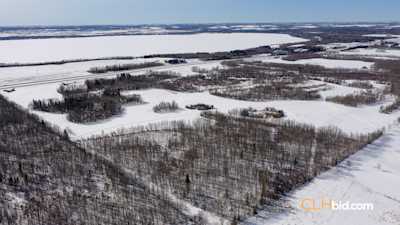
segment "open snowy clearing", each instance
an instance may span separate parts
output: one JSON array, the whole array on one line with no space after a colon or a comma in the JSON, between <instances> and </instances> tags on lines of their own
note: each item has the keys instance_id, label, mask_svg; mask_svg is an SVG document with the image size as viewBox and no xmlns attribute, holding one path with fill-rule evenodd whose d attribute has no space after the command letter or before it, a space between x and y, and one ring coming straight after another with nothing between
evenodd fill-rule
<instances>
[{"instance_id":1,"label":"open snowy clearing","mask_svg":"<svg viewBox=\"0 0 400 225\"><path fill-rule=\"evenodd\" d=\"M107 60L93 61L72 63L68 63L60 65L47 65L39 66L17 67L10 67L0 68L0 80L1 84L6 84L10 82L15 82L19 81L24 82L32 80L36 80L45 77L53 78L64 77L75 75L88 75L88 70L93 67L100 67L109 65L124 64L133 64L147 62L161 61L161 59L149 59L137 58L139 59L127 60Z\"/></svg>"},{"instance_id":2,"label":"open snowy clearing","mask_svg":"<svg viewBox=\"0 0 400 225\"><path fill-rule=\"evenodd\" d=\"M376 37L380 38L384 37L385 38L396 37L400 37L400 35L386 34L367 34L362 36L369 37Z\"/></svg>"},{"instance_id":3,"label":"open snowy clearing","mask_svg":"<svg viewBox=\"0 0 400 225\"><path fill-rule=\"evenodd\" d=\"M374 63L361 61L357 60L343 60L329 59L319 58L305 59L294 61L290 61L279 58L268 56L261 58L257 58L257 60L261 60L262 62L273 63L290 64L311 65L315 65L322 66L328 68L334 68L355 69L363 69L367 68L368 69L372 67Z\"/></svg>"},{"instance_id":4,"label":"open snowy clearing","mask_svg":"<svg viewBox=\"0 0 400 225\"><path fill-rule=\"evenodd\" d=\"M366 49L360 49L349 51L344 51L340 52L340 54L349 55L353 55L370 56L385 57L400 58L400 50L389 49L385 50L381 49L375 49L370 48Z\"/></svg>"},{"instance_id":5,"label":"open snowy clearing","mask_svg":"<svg viewBox=\"0 0 400 225\"><path fill-rule=\"evenodd\" d=\"M80 29L50 28L44 28L37 27L34 29L24 29L2 30L0 33L0 38L15 37L23 38L24 37L56 37L75 36L86 37L84 36L107 35L123 35L146 34L153 34L176 33L183 33L188 31L173 29L165 29L164 27L154 26L142 26L140 27L118 28L102 30L94 29Z\"/></svg>"},{"instance_id":6,"label":"open snowy clearing","mask_svg":"<svg viewBox=\"0 0 400 225\"><path fill-rule=\"evenodd\" d=\"M132 63L134 64L146 62L162 62L166 59L154 58L148 59L138 58L131 60L107 60L83 62L70 63L59 65L30 66L28 67L12 67L0 68L0 89L2 85L10 85L28 82L38 82L48 80L73 78L76 77L82 77L83 80L85 76L95 76L87 72L91 67L100 67L109 65L124 64L128 64ZM161 71L171 71L179 73L184 76L197 74L191 70L193 66L197 67L201 69L211 69L217 67L223 68L219 61L211 61L189 60L187 64L169 65L167 64L161 67L126 71L121 71L118 73L127 72L134 74L139 73L143 73L148 70ZM95 74L96 77L105 77L117 74L113 72L103 74Z\"/></svg>"},{"instance_id":7,"label":"open snowy clearing","mask_svg":"<svg viewBox=\"0 0 400 225\"><path fill-rule=\"evenodd\" d=\"M40 62L56 61L70 59L94 58L118 56L140 56L152 54L181 53L198 52L207 52L226 51L251 48L266 45L278 45L288 43L294 43L306 41L305 39L295 37L285 34L260 34L240 33L224 34L220 33L216 34L202 33L203 34L185 35L150 35L128 36L114 36L100 37L80 38L46 39L20 40L0 41L0 63L17 63Z\"/></svg>"},{"instance_id":8,"label":"open snowy clearing","mask_svg":"<svg viewBox=\"0 0 400 225\"><path fill-rule=\"evenodd\" d=\"M78 124L68 121L65 114L56 114L41 112L34 112L37 114L63 129L67 129L72 131L73 136L77 138L90 136L115 131L121 128L126 128L164 121L183 120L190 121L194 120L200 116L200 111L196 111L184 109L176 113L167 113L161 114L153 112L152 107L163 101L176 101L182 109L187 105L191 104L204 103L214 105L219 112L227 112L231 109L252 107L258 109L262 109L266 107L273 107L284 110L288 119L304 123L312 124L319 127L324 126L337 126L346 132L357 133L362 133L371 132L393 123L400 115L400 113L394 113L390 115L379 113L379 107L382 105L365 106L357 108L349 107L329 102L321 101L280 101L256 102L242 101L214 96L207 92L195 93L185 93L156 89L150 89L139 91L129 91L129 93L140 94L147 104L130 106L126 104L124 114L107 120L89 124ZM14 93L4 93L9 99L16 102L22 106L27 108L33 99L62 98L56 91L60 84L47 84L22 88L18 88Z\"/></svg>"},{"instance_id":9,"label":"open snowy clearing","mask_svg":"<svg viewBox=\"0 0 400 225\"><path fill-rule=\"evenodd\" d=\"M400 224L400 193L398 189L400 185L400 167L398 161L400 157L400 127L397 125L391 128L386 134L375 142L344 161L337 167L317 177L310 183L290 194L287 198L289 207L287 213L278 214L271 217L271 214L264 211L244 222L245 225L296 225L345 224L382 225L396 225ZM330 209L325 209L313 212L305 212L300 206L304 199L311 199L316 201L316 207L320 207L321 199L354 203L373 203L373 210L359 211L334 211Z\"/></svg>"}]
</instances>

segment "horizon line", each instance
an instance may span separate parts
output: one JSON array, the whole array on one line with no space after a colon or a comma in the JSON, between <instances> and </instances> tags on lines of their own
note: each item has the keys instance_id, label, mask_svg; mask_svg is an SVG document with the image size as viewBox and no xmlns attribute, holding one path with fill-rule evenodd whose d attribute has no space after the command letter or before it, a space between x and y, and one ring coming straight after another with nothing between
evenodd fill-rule
<instances>
[{"instance_id":1,"label":"horizon line","mask_svg":"<svg viewBox=\"0 0 400 225\"><path fill-rule=\"evenodd\" d=\"M16 27L74 27L97 26L148 26L153 25L163 26L186 25L212 25L223 24L227 25L232 24L232 25L241 24L300 24L356 24L363 23L372 25L387 24L395 24L400 23L400 21L306 21L304 22L199 22L177 23L136 23L138 24L133 23L129 24L130 23L122 24L124 23L116 24L106 24L108 23L100 24L89 24L91 23L85 24L30 24L0 25L1 28Z\"/></svg>"}]
</instances>

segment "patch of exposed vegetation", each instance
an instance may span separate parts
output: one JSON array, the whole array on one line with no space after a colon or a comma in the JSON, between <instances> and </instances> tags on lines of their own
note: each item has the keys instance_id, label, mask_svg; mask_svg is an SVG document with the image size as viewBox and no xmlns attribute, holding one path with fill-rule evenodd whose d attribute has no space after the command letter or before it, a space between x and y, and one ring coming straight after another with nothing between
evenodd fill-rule
<instances>
[{"instance_id":1,"label":"patch of exposed vegetation","mask_svg":"<svg viewBox=\"0 0 400 225\"><path fill-rule=\"evenodd\" d=\"M349 87L352 87L364 89L372 89L375 87L368 81L353 81L348 84Z\"/></svg>"},{"instance_id":2,"label":"patch of exposed vegetation","mask_svg":"<svg viewBox=\"0 0 400 225\"><path fill-rule=\"evenodd\" d=\"M175 112L179 110L180 110L180 108L177 102L173 101L171 102L161 102L153 107L153 111L157 113L168 113Z\"/></svg>"},{"instance_id":3,"label":"patch of exposed vegetation","mask_svg":"<svg viewBox=\"0 0 400 225\"><path fill-rule=\"evenodd\" d=\"M384 95L383 97L382 93L370 91L365 91L367 92L363 92L354 94L350 94L343 96L338 96L330 97L326 98L326 101L334 102L336 103L354 107L357 107L363 105L370 105L378 103L378 102L383 100Z\"/></svg>"},{"instance_id":4,"label":"patch of exposed vegetation","mask_svg":"<svg viewBox=\"0 0 400 225\"><path fill-rule=\"evenodd\" d=\"M32 109L46 112L57 113L68 113L67 119L72 122L81 123L85 123L94 122L110 118L116 115L120 115L123 111L123 105L128 103L133 104L142 104L144 103L140 95L121 95L119 90L106 89L101 93L92 93L88 92L76 94L66 94L62 100L55 99L43 100L33 100L31 105Z\"/></svg>"},{"instance_id":5,"label":"patch of exposed vegetation","mask_svg":"<svg viewBox=\"0 0 400 225\"><path fill-rule=\"evenodd\" d=\"M285 114L283 110L279 110L275 108L271 107L266 107L266 108L262 110L258 110L250 107L251 108L235 109L230 111L229 114L229 115L245 117L259 119L264 119L273 118L277 119L285 117Z\"/></svg>"},{"instance_id":6,"label":"patch of exposed vegetation","mask_svg":"<svg viewBox=\"0 0 400 225\"><path fill-rule=\"evenodd\" d=\"M110 88L124 90L137 90L158 87L161 81L180 77L177 73L169 72L148 72L150 73L135 76L128 73L123 73L112 79L102 79L104 78L98 79L88 80L84 83L89 91L101 90L106 88Z\"/></svg>"},{"instance_id":7,"label":"patch of exposed vegetation","mask_svg":"<svg viewBox=\"0 0 400 225\"><path fill-rule=\"evenodd\" d=\"M209 93L217 96L236 99L240 100L255 101L280 100L314 100L322 98L318 93L318 91L310 91L305 89L301 87L295 87L287 85L283 85L276 83L269 85L258 85L251 87L230 87L218 89L214 89Z\"/></svg>"},{"instance_id":8,"label":"patch of exposed vegetation","mask_svg":"<svg viewBox=\"0 0 400 225\"><path fill-rule=\"evenodd\" d=\"M163 63L155 62L143 62L145 63L126 64L121 64L111 65L100 67L94 67L89 69L88 71L89 73L98 74L110 72L114 72L130 70L139 69L149 68L161 66L165 65Z\"/></svg>"},{"instance_id":9,"label":"patch of exposed vegetation","mask_svg":"<svg viewBox=\"0 0 400 225\"><path fill-rule=\"evenodd\" d=\"M381 113L389 114L393 113L393 112L398 110L400 107L400 97L396 97L396 98L393 103L390 104L386 106L382 106L380 110Z\"/></svg>"}]
</instances>

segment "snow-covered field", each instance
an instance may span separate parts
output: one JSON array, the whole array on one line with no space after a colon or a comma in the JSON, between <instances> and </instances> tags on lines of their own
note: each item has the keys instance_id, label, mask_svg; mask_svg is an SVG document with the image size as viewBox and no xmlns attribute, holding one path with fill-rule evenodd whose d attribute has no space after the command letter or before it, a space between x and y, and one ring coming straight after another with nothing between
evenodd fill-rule
<instances>
[{"instance_id":1,"label":"snow-covered field","mask_svg":"<svg viewBox=\"0 0 400 225\"><path fill-rule=\"evenodd\" d=\"M138 58L131 60L106 60L74 63L70 63L59 65L32 66L26 67L12 67L0 68L0 89L2 85L9 85L28 82L39 82L41 81L63 79L78 77L82 77L83 80L85 76L94 76L87 72L90 68L110 65L135 63L152 62L157 61L162 62L166 59L154 58L148 59ZM187 64L172 65L168 65L161 67L130 71L129 72L133 74L138 73L142 73L147 70L172 71L177 72L184 76L196 74L192 71L192 67L195 66L201 69L211 69L215 67L222 67L219 61L211 61L189 60ZM96 77L108 76L116 73L110 73L108 74L97 74Z\"/></svg>"},{"instance_id":2,"label":"snow-covered field","mask_svg":"<svg viewBox=\"0 0 400 225\"><path fill-rule=\"evenodd\" d=\"M116 28L102 29L94 28L90 29L79 27L69 29L61 28L49 28L51 27L45 28L26 29L20 28L22 29L0 30L0 38L19 37L19 38L28 37L56 37L75 36L86 37L84 36L107 35L123 35L146 34L153 34L176 33L180 33L187 32L180 30L166 29L162 27L154 26L141 26L143 27Z\"/></svg>"},{"instance_id":3,"label":"snow-covered field","mask_svg":"<svg viewBox=\"0 0 400 225\"><path fill-rule=\"evenodd\" d=\"M321 100L315 101L275 101L257 102L243 101L213 96L207 92L195 93L186 93L157 89L144 90L127 92L141 95L146 104L140 105L125 105L123 114L106 120L88 124L79 124L68 121L65 114L57 114L33 111L36 114L62 129L67 129L75 139L83 138L158 122L178 120L192 121L200 117L200 111L184 109L186 105L201 103L212 104L219 112L227 112L233 109L251 107L258 109L273 107L284 110L287 119L322 127L327 126L336 126L348 133L367 133L383 128L388 128L388 132L380 139L354 155L337 167L319 176L310 183L289 194L289 212L272 216L265 212L260 212L257 217L250 218L243 224L250 225L274 224L279 225L320 224L363 224L370 225L381 224L400 225L400 167L397 161L400 157L400 127L397 121L400 116L400 111L385 115L379 112L380 106L390 103L390 99L383 103L370 106L350 107ZM145 36L119 36L34 40L0 41L0 63L57 61L67 59L109 57L113 56L140 56L150 54L197 52L204 51L224 51L236 49L243 49L265 45L277 45L287 43L298 43L306 40L283 34L244 34L151 35ZM0 68L0 85L81 76L83 81L89 67L160 60L162 59L136 59L134 60L110 60L43 66L8 68ZM337 211L325 210L318 212L306 212L299 208L300 201L305 198L319 200L324 197L337 201L348 201L358 203L374 203L374 211ZM0 93L23 107L28 108L33 99L62 98L56 91L61 82L51 83L17 88L13 93ZM275 63L319 65L328 68L363 69L372 67L373 63L354 60L338 60L318 58L294 61L287 61L269 56L257 56L248 60L258 60ZM326 83L319 81L313 81L303 85L315 86L324 85L320 92L322 98L359 92L359 88ZM156 69L163 71L174 71L186 75L194 74L191 67L196 66L204 70L222 66L220 61L202 62L191 59L188 64ZM400 58L400 50L359 49L354 51L341 52L341 54L396 58ZM183 110L173 113L154 113L153 107L162 101L176 101ZM239 30L266 29L274 29L274 26L242 25L235 27ZM337 25L344 27L351 26L368 27L373 25L367 24ZM384 86L373 83L378 89Z\"/></svg>"},{"instance_id":4,"label":"snow-covered field","mask_svg":"<svg viewBox=\"0 0 400 225\"><path fill-rule=\"evenodd\" d=\"M304 64L322 66L328 68L334 68L355 69L361 69L370 68L374 65L372 64L374 63L355 60L343 60L329 59L319 58L305 59L294 61L288 61L281 58L271 57L272 56L267 56L263 58L257 57L257 60L262 60L260 61L271 63L292 64L297 64L306 65Z\"/></svg>"},{"instance_id":5,"label":"snow-covered field","mask_svg":"<svg viewBox=\"0 0 400 225\"><path fill-rule=\"evenodd\" d=\"M88 70L93 67L98 67L110 65L121 64L140 63L145 62L160 61L160 59L147 59L137 58L139 59L127 60L110 60L92 61L86 62L70 63L59 65L30 66L28 67L10 67L0 68L0 84L14 83L20 81L22 82L38 80L38 79L46 77L51 78L61 78L69 76L77 76L88 75Z\"/></svg>"},{"instance_id":6,"label":"snow-covered field","mask_svg":"<svg viewBox=\"0 0 400 225\"><path fill-rule=\"evenodd\" d=\"M368 56L387 57L400 58L400 50L390 49L385 50L379 49L375 49L370 48L366 49L359 49L350 51L346 51L340 52L340 54L349 55L361 55Z\"/></svg>"},{"instance_id":7,"label":"snow-covered field","mask_svg":"<svg viewBox=\"0 0 400 225\"><path fill-rule=\"evenodd\" d=\"M288 201L288 209L286 213L275 215L265 212L261 212L255 217L249 219L242 225L291 225L350 224L377 225L396 225L400 224L400 193L398 188L400 187L400 164L397 162L400 157L400 127L397 125L391 128L384 136L375 142L344 161L337 167L317 177L310 183L289 194ZM305 199L315 200L315 207L319 208L321 205L321 200L329 200L353 203L373 203L373 210L358 211L336 211L329 209L324 209L312 212L307 212L300 207Z\"/></svg>"},{"instance_id":8,"label":"snow-covered field","mask_svg":"<svg viewBox=\"0 0 400 225\"><path fill-rule=\"evenodd\" d=\"M18 40L0 41L0 63L19 63L38 62L55 61L69 59L94 58L118 56L140 56L152 54L177 53L226 51L240 49L244 49L266 45L275 45L279 44L303 42L305 39L295 37L285 34L268 34L240 33L224 34L220 33L216 34L206 33L201 34L187 35L150 35L128 36L117 36L78 38L48 39Z\"/></svg>"},{"instance_id":9,"label":"snow-covered field","mask_svg":"<svg viewBox=\"0 0 400 225\"><path fill-rule=\"evenodd\" d=\"M34 112L63 129L68 129L72 131L74 138L85 137L115 131L121 128L126 128L164 121L181 120L192 121L200 116L200 112L191 110L183 109L176 113L157 114L151 108L162 101L176 101L182 109L189 104L205 103L214 105L218 111L225 112L237 108L241 108L252 107L258 109L262 109L266 107L273 107L284 110L288 119L294 120L304 123L313 124L318 127L325 126L337 126L347 132L356 133L360 133L371 132L393 123L400 114L396 113L390 115L378 113L380 105L355 108L324 101L282 101L256 102L242 101L219 97L211 95L207 92L195 93L185 93L156 89L134 91L129 93L140 94L147 103L147 104L135 106L124 106L125 110L123 115L106 120L90 124L78 124L67 121L65 114L55 114L40 112ZM24 107L28 107L33 99L61 98L61 95L56 92L59 84L47 84L21 88L12 93L4 93L9 99L16 102ZM328 96L339 93L344 91L349 92L345 86L340 89L326 90L327 93L321 92L322 96ZM355 91L356 89L349 88Z\"/></svg>"}]
</instances>

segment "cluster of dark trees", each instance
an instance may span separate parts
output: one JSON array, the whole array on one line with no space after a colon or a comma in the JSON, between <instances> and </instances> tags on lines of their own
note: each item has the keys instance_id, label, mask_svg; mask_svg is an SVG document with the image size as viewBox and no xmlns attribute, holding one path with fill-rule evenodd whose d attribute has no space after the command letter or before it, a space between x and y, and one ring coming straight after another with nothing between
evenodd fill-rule
<instances>
[{"instance_id":1,"label":"cluster of dark trees","mask_svg":"<svg viewBox=\"0 0 400 225\"><path fill-rule=\"evenodd\" d=\"M176 73L170 72L155 72L153 71L146 74L140 75L135 76L128 73L123 73L119 74L116 78L108 79L104 79L102 78L98 79L86 80L85 84L89 91L100 90L107 88L110 88L124 90L135 90L151 88L158 87L160 82L166 80L177 78L180 76Z\"/></svg>"},{"instance_id":2,"label":"cluster of dark trees","mask_svg":"<svg viewBox=\"0 0 400 225\"><path fill-rule=\"evenodd\" d=\"M285 114L283 110L279 110L275 108L271 107L268 107L262 110L258 110L251 107L247 108L236 109L229 111L229 115L245 117L251 118L262 119L271 118L275 118L277 119L285 117Z\"/></svg>"},{"instance_id":3,"label":"cluster of dark trees","mask_svg":"<svg viewBox=\"0 0 400 225\"><path fill-rule=\"evenodd\" d=\"M214 89L209 93L218 96L237 99L239 100L256 101L279 100L314 100L322 98L318 93L318 91L313 91L307 90L301 87L296 87L287 85L283 85L279 82L274 82L273 84L263 85L259 85L251 87L229 87L217 89Z\"/></svg>"},{"instance_id":4,"label":"cluster of dark trees","mask_svg":"<svg viewBox=\"0 0 400 225\"><path fill-rule=\"evenodd\" d=\"M365 135L348 135L333 127L323 128L318 129L312 126L290 122L276 124L261 120L248 119L241 117L233 117L213 112L205 112L201 115L208 120L200 120L190 124L179 121L153 125L149 129L128 133L117 133L109 135L90 138L79 142L82 147L93 150L125 168L135 171L139 177L147 177L158 187L171 190L180 199L187 201L196 206L235 222L248 216L256 214L261 205L273 202L295 188L309 181L315 176L337 164L380 136L382 131Z\"/></svg>"},{"instance_id":5,"label":"cluster of dark trees","mask_svg":"<svg viewBox=\"0 0 400 225\"><path fill-rule=\"evenodd\" d=\"M120 90L107 88L100 94L87 92L71 94L69 91L62 100L57 99L39 100L33 100L31 105L32 109L46 112L57 113L68 113L67 120L78 123L88 123L106 119L119 114L123 113L123 105L129 103L140 104L144 103L140 95L121 95Z\"/></svg>"},{"instance_id":6,"label":"cluster of dark trees","mask_svg":"<svg viewBox=\"0 0 400 225\"><path fill-rule=\"evenodd\" d=\"M383 100L383 96L382 93L378 92L368 91L364 91L366 92L363 92L341 96L337 96L331 97L326 98L326 101L329 101L349 106L356 107L360 106L361 105L371 105Z\"/></svg>"},{"instance_id":7,"label":"cluster of dark trees","mask_svg":"<svg viewBox=\"0 0 400 225\"><path fill-rule=\"evenodd\" d=\"M226 86L230 85L239 84L240 82L239 80L231 79L226 79L216 74L208 75L210 74L199 74L201 75L196 75L181 77L176 79L163 81L160 83L160 87L166 89L175 91L188 92L197 92L204 88L216 86ZM209 70L208 73L212 73Z\"/></svg>"},{"instance_id":8,"label":"cluster of dark trees","mask_svg":"<svg viewBox=\"0 0 400 225\"><path fill-rule=\"evenodd\" d=\"M153 107L153 111L157 113L165 113L178 111L180 108L177 102L173 101L171 102L161 102Z\"/></svg>"},{"instance_id":9,"label":"cluster of dark trees","mask_svg":"<svg viewBox=\"0 0 400 225\"><path fill-rule=\"evenodd\" d=\"M94 67L89 69L88 72L91 73L97 74L111 72L115 72L128 70L139 69L149 68L154 67L162 66L165 64L158 62L143 62L145 63L127 64L122 64L110 65L102 67Z\"/></svg>"},{"instance_id":10,"label":"cluster of dark trees","mask_svg":"<svg viewBox=\"0 0 400 225\"><path fill-rule=\"evenodd\" d=\"M400 77L398 76L400 73L400 60L376 60L375 65L375 66L377 70L382 71L383 74L379 74L382 76L383 81L390 84L390 88L389 93L395 96L396 96L396 101L394 102L389 106L385 107L382 111L385 113L391 113L400 109L400 104L398 99L400 98Z\"/></svg>"},{"instance_id":11,"label":"cluster of dark trees","mask_svg":"<svg viewBox=\"0 0 400 225\"><path fill-rule=\"evenodd\" d=\"M201 224L198 219L187 216L182 208L167 197L167 193L160 189L156 190L150 188L139 179L134 177L117 163L112 162L80 147L76 143L70 142L68 136L59 131L36 116L28 113L0 96L0 225L11 225L32 224L39 225L70 225L85 224L89 225L110 224L120 225L131 224L173 225L180 224Z\"/></svg>"},{"instance_id":12,"label":"cluster of dark trees","mask_svg":"<svg viewBox=\"0 0 400 225\"><path fill-rule=\"evenodd\" d=\"M246 65L255 69L258 68L259 72L260 70L264 70L264 74L266 73L278 75L286 75L292 77L304 77L308 78L313 77L325 78L341 80L353 80L368 81L372 80L379 81L387 80L381 73L374 70L355 70L338 68L336 69L326 68L321 66L311 65L289 64L270 63L258 61L251 62L249 61L243 61L238 64L242 66ZM374 60L374 62L378 62L378 60Z\"/></svg>"},{"instance_id":13,"label":"cluster of dark trees","mask_svg":"<svg viewBox=\"0 0 400 225\"><path fill-rule=\"evenodd\" d=\"M60 85L60 86L57 90L57 92L64 96L75 95L80 94L84 94L88 92L86 85L76 84L70 84L64 83Z\"/></svg>"},{"instance_id":14,"label":"cluster of dark trees","mask_svg":"<svg viewBox=\"0 0 400 225\"><path fill-rule=\"evenodd\" d=\"M261 47L252 48L244 50L236 50L224 52L216 52L212 53L206 52L191 53L171 54L161 54L149 55L143 57L145 58L167 58L186 59L190 59L213 60L221 60L236 59L248 57L255 55L272 53L273 49L269 46L259 46Z\"/></svg>"},{"instance_id":15,"label":"cluster of dark trees","mask_svg":"<svg viewBox=\"0 0 400 225\"><path fill-rule=\"evenodd\" d=\"M368 81L356 81L349 83L348 86L357 88L366 89L372 89L375 87Z\"/></svg>"}]
</instances>

